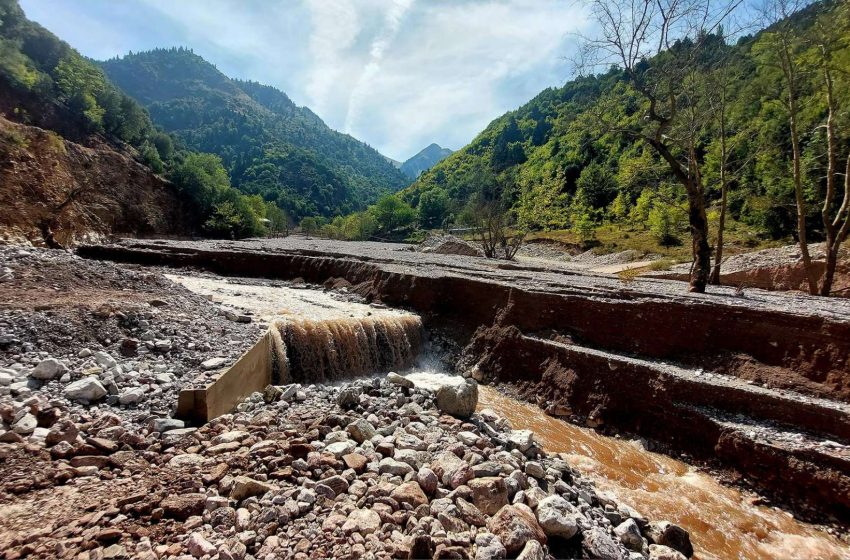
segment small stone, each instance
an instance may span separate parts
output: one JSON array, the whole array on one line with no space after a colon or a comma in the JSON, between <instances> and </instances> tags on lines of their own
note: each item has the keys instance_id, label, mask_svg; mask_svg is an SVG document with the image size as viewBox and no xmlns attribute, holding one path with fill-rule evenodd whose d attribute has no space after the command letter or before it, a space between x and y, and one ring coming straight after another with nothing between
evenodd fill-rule
<instances>
[{"instance_id":1,"label":"small stone","mask_svg":"<svg viewBox=\"0 0 850 560\"><path fill-rule=\"evenodd\" d=\"M546 473L542 465L535 461L528 461L525 466L525 472L530 476L540 479L545 479Z\"/></svg>"},{"instance_id":2,"label":"small stone","mask_svg":"<svg viewBox=\"0 0 850 560\"><path fill-rule=\"evenodd\" d=\"M167 497L160 502L160 506L163 510L166 517L181 520L185 520L192 516L201 515L204 510L206 498L205 494L195 493L188 493L190 494L175 495Z\"/></svg>"},{"instance_id":3,"label":"small stone","mask_svg":"<svg viewBox=\"0 0 850 560\"><path fill-rule=\"evenodd\" d=\"M354 443L350 441L343 441L339 442L333 443L325 447L325 452L332 454L337 458L341 458L345 455L353 453L356 447Z\"/></svg>"},{"instance_id":4,"label":"small stone","mask_svg":"<svg viewBox=\"0 0 850 560\"><path fill-rule=\"evenodd\" d=\"M417 479L422 490L428 495L434 495L439 485L439 481L435 473L430 468L424 467L419 469L417 475Z\"/></svg>"},{"instance_id":5,"label":"small stone","mask_svg":"<svg viewBox=\"0 0 850 560\"><path fill-rule=\"evenodd\" d=\"M128 390L118 395L119 402L123 405L137 404L143 400L145 395L145 391L140 387L136 387Z\"/></svg>"},{"instance_id":6,"label":"small stone","mask_svg":"<svg viewBox=\"0 0 850 560\"><path fill-rule=\"evenodd\" d=\"M594 527L582 533L582 549L587 557L609 560L625 560L626 556L618 545L605 530L600 527Z\"/></svg>"},{"instance_id":7,"label":"small stone","mask_svg":"<svg viewBox=\"0 0 850 560\"><path fill-rule=\"evenodd\" d=\"M507 439L507 443L513 447L524 453L526 451L534 444L534 435L532 431L528 430L513 430L508 433Z\"/></svg>"},{"instance_id":8,"label":"small stone","mask_svg":"<svg viewBox=\"0 0 850 560\"><path fill-rule=\"evenodd\" d=\"M578 531L577 517L581 515L576 508L565 499L558 495L553 495L545 498L540 501L537 507L537 518L539 523L549 537L558 537L566 539L572 538Z\"/></svg>"},{"instance_id":9,"label":"small stone","mask_svg":"<svg viewBox=\"0 0 850 560\"><path fill-rule=\"evenodd\" d=\"M342 458L347 467L353 470L358 473L362 473L365 469L369 461L368 458L361 454L357 453L348 453L350 454L343 455Z\"/></svg>"},{"instance_id":10,"label":"small stone","mask_svg":"<svg viewBox=\"0 0 850 560\"><path fill-rule=\"evenodd\" d=\"M359 399L362 392L357 386L350 386L342 389L337 397L336 401L339 406L344 409L352 409L359 403Z\"/></svg>"},{"instance_id":11,"label":"small stone","mask_svg":"<svg viewBox=\"0 0 850 560\"><path fill-rule=\"evenodd\" d=\"M507 553L505 548L497 536L490 533L477 533L475 541L476 547L475 560L498 560L506 558Z\"/></svg>"},{"instance_id":12,"label":"small stone","mask_svg":"<svg viewBox=\"0 0 850 560\"><path fill-rule=\"evenodd\" d=\"M409 464L395 460L388 457L381 460L379 464L379 472L382 474L386 473L403 477L414 470Z\"/></svg>"},{"instance_id":13,"label":"small stone","mask_svg":"<svg viewBox=\"0 0 850 560\"><path fill-rule=\"evenodd\" d=\"M37 419L31 413L26 413L12 425L12 430L19 435L28 435L32 433L37 426Z\"/></svg>"},{"instance_id":14,"label":"small stone","mask_svg":"<svg viewBox=\"0 0 850 560\"><path fill-rule=\"evenodd\" d=\"M157 418L152 421L151 426L153 431L161 433L164 433L171 430L179 429L183 429L185 425L182 420L171 418Z\"/></svg>"}]
</instances>

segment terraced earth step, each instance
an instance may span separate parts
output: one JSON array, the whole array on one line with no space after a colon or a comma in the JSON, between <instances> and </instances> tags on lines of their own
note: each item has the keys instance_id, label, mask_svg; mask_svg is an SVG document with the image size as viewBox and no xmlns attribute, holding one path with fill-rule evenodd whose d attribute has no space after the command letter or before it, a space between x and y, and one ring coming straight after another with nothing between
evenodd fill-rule
<instances>
[{"instance_id":1,"label":"terraced earth step","mask_svg":"<svg viewBox=\"0 0 850 560\"><path fill-rule=\"evenodd\" d=\"M850 444L850 407L847 403L808 396L786 390L765 387L734 377L605 351L528 336L522 336L531 345L540 346L538 352L562 356L564 365L575 368L583 366L599 378L598 384L629 383L638 393L649 389L655 402L666 401L680 405L689 405L712 408L732 414L743 414L757 422L767 421L820 436L825 440L833 440L841 445Z\"/></svg>"}]
</instances>

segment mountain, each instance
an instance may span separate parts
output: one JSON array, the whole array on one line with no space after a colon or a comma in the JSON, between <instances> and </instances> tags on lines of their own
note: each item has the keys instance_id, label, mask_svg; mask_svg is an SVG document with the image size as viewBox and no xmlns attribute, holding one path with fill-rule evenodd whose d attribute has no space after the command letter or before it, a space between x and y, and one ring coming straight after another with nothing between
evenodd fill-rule
<instances>
[{"instance_id":1,"label":"mountain","mask_svg":"<svg viewBox=\"0 0 850 560\"><path fill-rule=\"evenodd\" d=\"M401 172L411 179L417 179L420 174L429 169L453 153L450 149L440 147L437 143L432 143L400 165Z\"/></svg>"},{"instance_id":2,"label":"mountain","mask_svg":"<svg viewBox=\"0 0 850 560\"><path fill-rule=\"evenodd\" d=\"M416 208L425 192L450 199L444 215L468 216L476 200L500 198L515 214L522 225L531 230L575 228L581 222L628 224L640 230L673 228L681 240L687 236L687 196L668 166L647 143L621 131L635 130L643 122L648 106L621 70L614 68L602 74L577 78L559 87L546 89L524 105L493 120L473 141L422 174L401 196ZM717 87L718 71L725 63L727 102L726 140L730 151L728 169L735 171L729 186L729 217L751 239L788 239L796 230L794 190L791 174L792 149L782 73L778 61L776 27L728 43L716 34L704 37L706 58L700 71L692 77L706 88ZM832 55L842 86L835 86L836 104L845 110L850 104L847 73L838 69L850 62L850 18L846 17L847 2L818 1L780 24L790 29L794 61L800 68L800 122L803 169L807 192L810 230L815 238L823 235L819 206L824 197L826 98L822 70L807 70L820 59L816 21L836 27L839 37ZM701 129L694 152L701 162L710 220L716 220L720 194L720 133L716 123ZM837 138L843 154L850 145L850 138L843 132ZM656 60L646 60L641 68L651 68ZM717 110L710 106L699 106L697 112Z\"/></svg>"},{"instance_id":3,"label":"mountain","mask_svg":"<svg viewBox=\"0 0 850 560\"><path fill-rule=\"evenodd\" d=\"M154 122L175 135L190 148L219 155L227 168L234 186L246 193L259 195L286 210L293 219L315 215L330 216L357 210L374 201L381 195L399 190L409 182L380 152L349 136L333 130L308 108L295 105L284 93L272 87L253 82L230 79L201 57L183 47L136 53L102 62L101 66L112 81L145 106Z\"/></svg>"}]
</instances>

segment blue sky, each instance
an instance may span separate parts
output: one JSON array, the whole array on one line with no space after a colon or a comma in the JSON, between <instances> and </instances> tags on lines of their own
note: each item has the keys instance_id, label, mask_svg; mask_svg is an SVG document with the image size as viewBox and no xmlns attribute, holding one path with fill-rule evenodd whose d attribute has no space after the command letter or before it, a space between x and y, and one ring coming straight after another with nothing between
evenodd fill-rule
<instances>
[{"instance_id":1,"label":"blue sky","mask_svg":"<svg viewBox=\"0 0 850 560\"><path fill-rule=\"evenodd\" d=\"M87 56L102 59L155 47L188 46L231 77L256 80L282 89L298 104L310 107L332 127L351 134L391 157L402 161L432 142L454 149L464 146L495 117L524 103L546 87L562 85L571 74L569 58L577 42L575 33L583 30L587 20L583 7L572 0L211 0L21 0L25 12Z\"/></svg>"}]
</instances>

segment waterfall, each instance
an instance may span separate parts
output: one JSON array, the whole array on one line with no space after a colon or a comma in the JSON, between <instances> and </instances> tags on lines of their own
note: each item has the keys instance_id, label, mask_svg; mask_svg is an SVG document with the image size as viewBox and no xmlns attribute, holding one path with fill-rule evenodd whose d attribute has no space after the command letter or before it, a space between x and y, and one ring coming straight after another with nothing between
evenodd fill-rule
<instances>
[{"instance_id":1,"label":"waterfall","mask_svg":"<svg viewBox=\"0 0 850 560\"><path fill-rule=\"evenodd\" d=\"M319 320L298 319L279 321L272 325L271 330L276 360L276 382L281 383L295 382L316 383L397 369L404 369L412 366L419 352L422 338L422 322L417 315L383 315L374 317Z\"/></svg>"}]
</instances>

